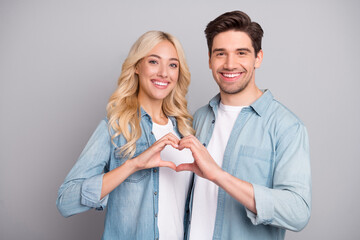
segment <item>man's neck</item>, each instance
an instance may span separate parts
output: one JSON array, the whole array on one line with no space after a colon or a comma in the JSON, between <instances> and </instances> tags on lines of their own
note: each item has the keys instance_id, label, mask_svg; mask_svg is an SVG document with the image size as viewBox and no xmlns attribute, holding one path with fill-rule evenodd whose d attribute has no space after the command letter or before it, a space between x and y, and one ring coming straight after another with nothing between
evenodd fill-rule
<instances>
[{"instance_id":1,"label":"man's neck","mask_svg":"<svg viewBox=\"0 0 360 240\"><path fill-rule=\"evenodd\" d=\"M252 89L245 89L242 91L238 93L234 94L228 94L221 91L220 92L221 100L222 104L232 106L249 106L253 103L259 98L260 98L263 93L259 88L256 87Z\"/></svg>"}]
</instances>

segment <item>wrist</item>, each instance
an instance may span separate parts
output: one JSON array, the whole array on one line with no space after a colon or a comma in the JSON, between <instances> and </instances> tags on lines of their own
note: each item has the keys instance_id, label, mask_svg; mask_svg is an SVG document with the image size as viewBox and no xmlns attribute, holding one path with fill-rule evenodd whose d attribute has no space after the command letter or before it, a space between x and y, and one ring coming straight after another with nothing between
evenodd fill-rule
<instances>
[{"instance_id":1,"label":"wrist","mask_svg":"<svg viewBox=\"0 0 360 240\"><path fill-rule=\"evenodd\" d=\"M136 157L135 158L126 160L124 164L130 171L131 173L132 174L142 169L137 160L139 160Z\"/></svg>"},{"instance_id":2,"label":"wrist","mask_svg":"<svg viewBox=\"0 0 360 240\"><path fill-rule=\"evenodd\" d=\"M213 170L212 173L211 178L208 179L213 182L218 185L219 185L220 180L224 178L223 176L227 173L227 172L223 170L219 165L216 169L217 170Z\"/></svg>"}]
</instances>

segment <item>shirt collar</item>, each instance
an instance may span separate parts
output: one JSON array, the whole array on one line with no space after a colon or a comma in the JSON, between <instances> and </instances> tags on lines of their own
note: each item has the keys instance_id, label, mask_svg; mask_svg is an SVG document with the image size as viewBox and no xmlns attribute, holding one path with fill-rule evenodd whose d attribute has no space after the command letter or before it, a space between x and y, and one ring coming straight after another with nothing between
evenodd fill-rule
<instances>
[{"instance_id":1,"label":"shirt collar","mask_svg":"<svg viewBox=\"0 0 360 240\"><path fill-rule=\"evenodd\" d=\"M151 123L152 121L152 119L150 115L141 107L140 108L141 114L141 118L146 117ZM176 118L172 116L168 116L171 121L173 126L176 127L177 127L177 125Z\"/></svg>"},{"instance_id":2,"label":"shirt collar","mask_svg":"<svg viewBox=\"0 0 360 240\"><path fill-rule=\"evenodd\" d=\"M263 92L262 96L259 98L253 103L249 106L260 116L262 116L265 112L274 98L270 91L271 90L265 89Z\"/></svg>"},{"instance_id":3,"label":"shirt collar","mask_svg":"<svg viewBox=\"0 0 360 240\"><path fill-rule=\"evenodd\" d=\"M263 91L262 97L261 95L255 102L250 105L251 109L252 109L260 116L262 116L274 98L270 91L271 90L266 89L261 91ZM220 101L220 93L219 93L209 101L209 105L214 109L217 107Z\"/></svg>"}]
</instances>

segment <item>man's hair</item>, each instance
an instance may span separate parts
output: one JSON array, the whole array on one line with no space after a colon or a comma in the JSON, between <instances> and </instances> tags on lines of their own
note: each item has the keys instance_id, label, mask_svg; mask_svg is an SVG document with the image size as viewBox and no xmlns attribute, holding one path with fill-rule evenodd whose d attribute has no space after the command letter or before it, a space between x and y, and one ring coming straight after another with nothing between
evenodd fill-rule
<instances>
[{"instance_id":1,"label":"man's hair","mask_svg":"<svg viewBox=\"0 0 360 240\"><path fill-rule=\"evenodd\" d=\"M250 17L245 13L241 11L234 11L230 12L227 12L221 15L209 23L204 31L206 36L209 52L210 57L212 52L213 39L217 34L231 30L240 31L246 33L250 38L252 42L252 45L255 51L255 57L261 49L261 42L263 35L263 30L259 24L251 21Z\"/></svg>"}]
</instances>

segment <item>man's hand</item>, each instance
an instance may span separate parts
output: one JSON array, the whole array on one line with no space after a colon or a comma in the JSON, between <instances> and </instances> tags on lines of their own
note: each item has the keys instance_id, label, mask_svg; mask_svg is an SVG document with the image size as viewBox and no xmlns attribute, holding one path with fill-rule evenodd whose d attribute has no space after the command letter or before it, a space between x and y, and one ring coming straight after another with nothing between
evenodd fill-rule
<instances>
[{"instance_id":1,"label":"man's hand","mask_svg":"<svg viewBox=\"0 0 360 240\"><path fill-rule=\"evenodd\" d=\"M218 175L222 170L211 156L206 148L199 141L194 135L190 135L180 140L178 148L180 150L187 148L191 150L194 159L194 163L181 164L176 167L176 172L183 171L191 171L198 175L198 176L202 177L211 181L215 181Z\"/></svg>"},{"instance_id":2,"label":"man's hand","mask_svg":"<svg viewBox=\"0 0 360 240\"><path fill-rule=\"evenodd\" d=\"M211 156L207 150L198 140L195 136L190 135L180 140L178 149L181 150L187 148L191 150L194 159L194 163L188 164L182 164L176 167L176 171L191 171L199 176L209 180L213 182L217 185L223 189L231 196L242 204L248 209L254 213L257 214L255 199L254 194L254 190L252 184L237 178L226 172L219 166Z\"/></svg>"}]
</instances>

